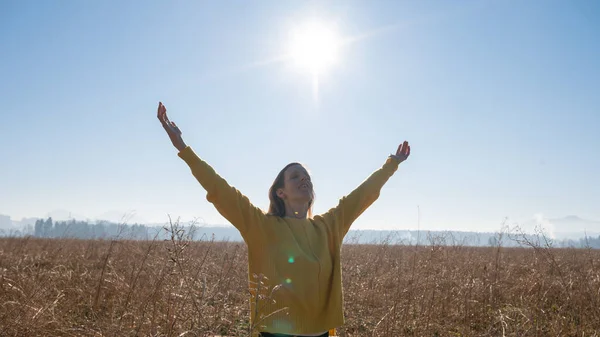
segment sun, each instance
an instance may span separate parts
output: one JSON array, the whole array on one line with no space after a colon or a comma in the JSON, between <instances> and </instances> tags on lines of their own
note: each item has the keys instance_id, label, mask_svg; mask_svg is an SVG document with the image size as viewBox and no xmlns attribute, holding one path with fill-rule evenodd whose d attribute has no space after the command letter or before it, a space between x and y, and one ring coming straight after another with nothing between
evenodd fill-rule
<instances>
[{"instance_id":1,"label":"sun","mask_svg":"<svg viewBox=\"0 0 600 337\"><path fill-rule=\"evenodd\" d=\"M338 61L338 50L340 43L340 39L333 28L322 23L318 22L309 22L298 26L292 30L289 47L290 46L289 53L295 64L300 67L308 70L315 74L323 72L333 65Z\"/></svg>"}]
</instances>

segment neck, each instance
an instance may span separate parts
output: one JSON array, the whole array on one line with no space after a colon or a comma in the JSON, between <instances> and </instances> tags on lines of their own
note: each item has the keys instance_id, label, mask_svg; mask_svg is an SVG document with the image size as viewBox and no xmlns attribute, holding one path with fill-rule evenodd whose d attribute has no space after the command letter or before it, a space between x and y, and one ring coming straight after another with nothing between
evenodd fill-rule
<instances>
[{"instance_id":1,"label":"neck","mask_svg":"<svg viewBox=\"0 0 600 337\"><path fill-rule=\"evenodd\" d=\"M308 202L303 202L305 203L299 202L285 201L285 217L301 219L307 219L308 217Z\"/></svg>"}]
</instances>

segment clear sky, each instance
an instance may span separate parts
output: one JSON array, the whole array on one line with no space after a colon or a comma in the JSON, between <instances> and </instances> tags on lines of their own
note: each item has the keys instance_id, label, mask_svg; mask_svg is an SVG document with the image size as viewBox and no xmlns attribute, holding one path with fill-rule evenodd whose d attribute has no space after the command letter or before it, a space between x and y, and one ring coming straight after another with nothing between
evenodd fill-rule
<instances>
[{"instance_id":1,"label":"clear sky","mask_svg":"<svg viewBox=\"0 0 600 337\"><path fill-rule=\"evenodd\" d=\"M405 138L411 142L412 154L385 186L378 201L359 218L353 228L416 229L419 209L421 229L497 230L505 216L520 222L540 214L550 218L574 215L600 221L600 15L599 1L356 1L311 1L1 1L0 6L0 159L0 213L19 219L63 209L92 218L107 212L134 212L140 220L166 222L168 213L185 221L198 217L210 225L227 223L205 199L205 193L177 154L156 118L157 101L165 103L170 117L181 127L187 144L260 208L268 209L267 191L279 170L288 162L301 161L311 170L317 195L315 213L327 211L383 163ZM339 48L337 62L320 73L317 98L312 74L284 57L292 28L313 19L335 27L346 43Z\"/></svg>"}]
</instances>

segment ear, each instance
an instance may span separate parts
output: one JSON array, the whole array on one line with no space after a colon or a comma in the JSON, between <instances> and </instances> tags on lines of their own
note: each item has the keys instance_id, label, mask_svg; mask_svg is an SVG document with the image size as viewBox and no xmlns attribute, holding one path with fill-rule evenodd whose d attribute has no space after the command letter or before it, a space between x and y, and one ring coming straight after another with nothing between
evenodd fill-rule
<instances>
[{"instance_id":1,"label":"ear","mask_svg":"<svg viewBox=\"0 0 600 337\"><path fill-rule=\"evenodd\" d=\"M284 189L279 188L278 190L277 188L276 194L279 198L284 199L285 199L285 194L283 190Z\"/></svg>"}]
</instances>

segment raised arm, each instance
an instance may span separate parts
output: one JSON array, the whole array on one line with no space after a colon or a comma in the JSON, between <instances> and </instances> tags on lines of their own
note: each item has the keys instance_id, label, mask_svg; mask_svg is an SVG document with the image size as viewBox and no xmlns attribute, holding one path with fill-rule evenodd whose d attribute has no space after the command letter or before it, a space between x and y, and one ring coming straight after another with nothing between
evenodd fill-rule
<instances>
[{"instance_id":1,"label":"raised arm","mask_svg":"<svg viewBox=\"0 0 600 337\"><path fill-rule=\"evenodd\" d=\"M207 192L207 200L213 204L220 214L233 224L240 232L247 243L255 239L260 233L260 224L264 215L263 211L251 204L248 198L241 193L235 188L229 185L226 180L219 176L212 167L196 155L192 148L186 145L182 138L182 133L178 126L167 117L166 108L160 101L159 103L157 116L175 148L179 151L178 156L186 162L194 176Z\"/></svg>"},{"instance_id":2,"label":"raised arm","mask_svg":"<svg viewBox=\"0 0 600 337\"><path fill-rule=\"evenodd\" d=\"M410 154L410 146L406 140L398 148L396 154L391 154L382 167L374 172L361 184L348 195L341 198L337 206L331 209L322 216L326 222L335 227L338 232L340 241L342 240L349 230L351 225L374 201L378 199L382 187L394 173L397 169L399 164L408 158Z\"/></svg>"}]
</instances>

